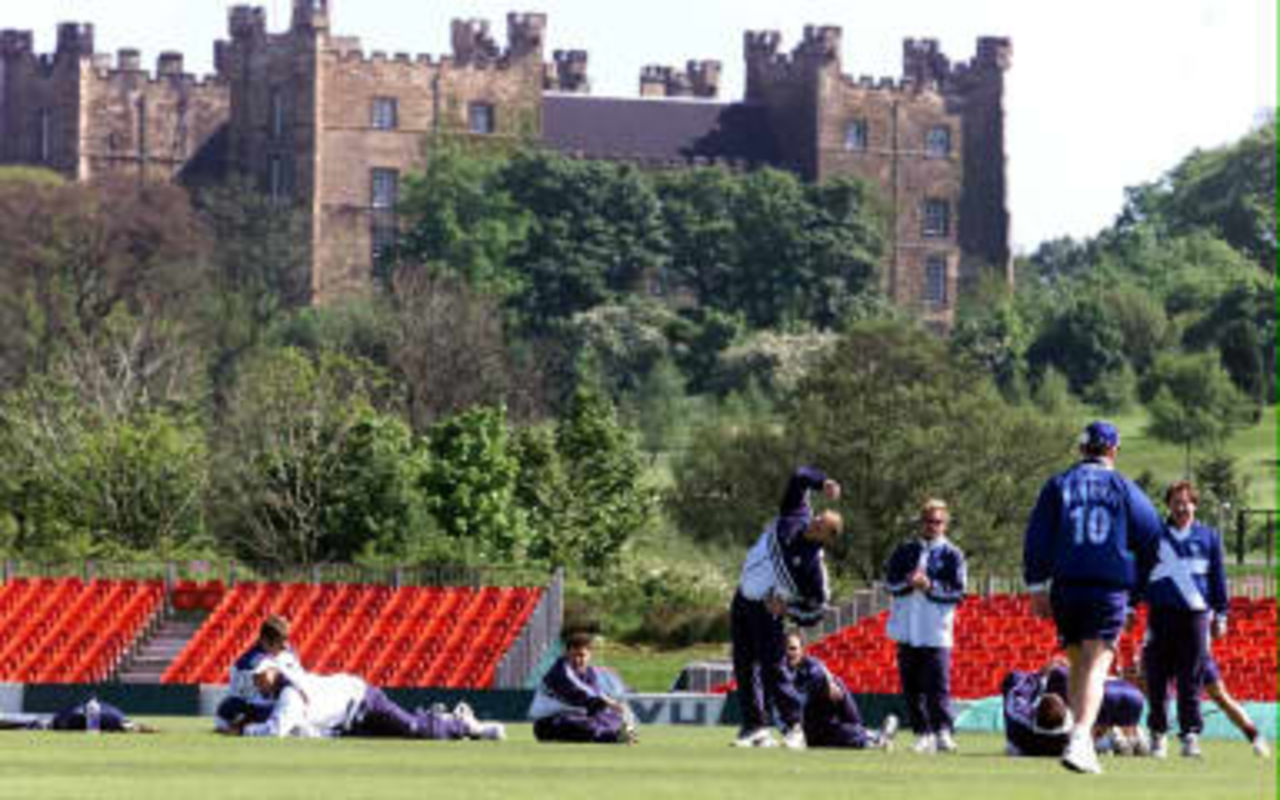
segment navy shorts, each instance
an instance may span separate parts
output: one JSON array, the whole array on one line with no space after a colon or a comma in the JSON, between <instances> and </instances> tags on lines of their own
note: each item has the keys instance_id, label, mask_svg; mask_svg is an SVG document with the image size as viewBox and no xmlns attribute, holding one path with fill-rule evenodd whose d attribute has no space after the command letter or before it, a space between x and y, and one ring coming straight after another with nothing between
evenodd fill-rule
<instances>
[{"instance_id":1,"label":"navy shorts","mask_svg":"<svg viewBox=\"0 0 1280 800\"><path fill-rule=\"evenodd\" d=\"M1062 646L1076 645L1086 640L1101 640L1111 644L1117 640L1124 627L1129 595L1128 591L1111 587L1087 585L1055 584L1051 590L1051 602L1054 619Z\"/></svg>"}]
</instances>

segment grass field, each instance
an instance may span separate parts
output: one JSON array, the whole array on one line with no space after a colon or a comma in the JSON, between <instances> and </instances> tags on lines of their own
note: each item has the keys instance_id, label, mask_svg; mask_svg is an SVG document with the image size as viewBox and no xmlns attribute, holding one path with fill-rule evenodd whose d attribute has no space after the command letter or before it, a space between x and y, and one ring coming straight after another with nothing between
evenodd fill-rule
<instances>
[{"instance_id":1,"label":"grass field","mask_svg":"<svg viewBox=\"0 0 1280 800\"><path fill-rule=\"evenodd\" d=\"M304 740L270 741L221 738L209 733L207 719L153 719L165 732L154 736L90 736L70 733L0 734L0 798L109 798L183 800L226 800L230 798L425 798L522 800L528 798L629 800L633 798L893 798L897 800L1032 800L1048 798L1199 800L1275 797L1275 761L1256 761L1242 742L1206 742L1204 760L1107 759L1105 776L1082 776L1065 773L1054 760L1004 758L995 736L964 736L958 755L925 757L901 750L891 754L830 751L736 750L726 746L732 732L726 728L644 728L637 748L535 744L528 725L511 726L511 740L503 743L428 743L358 740Z\"/></svg>"}]
</instances>

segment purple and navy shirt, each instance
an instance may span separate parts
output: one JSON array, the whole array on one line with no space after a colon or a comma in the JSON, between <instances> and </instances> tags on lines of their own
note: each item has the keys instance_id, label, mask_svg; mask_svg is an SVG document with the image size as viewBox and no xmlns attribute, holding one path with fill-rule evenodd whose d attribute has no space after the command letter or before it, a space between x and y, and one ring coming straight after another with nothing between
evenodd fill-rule
<instances>
[{"instance_id":1,"label":"purple and navy shirt","mask_svg":"<svg viewBox=\"0 0 1280 800\"><path fill-rule=\"evenodd\" d=\"M537 689L528 715L530 719L536 720L562 713L574 711L595 715L608 705L606 701L616 691L614 679L600 668L588 665L583 672L575 671L567 657L560 657L544 676Z\"/></svg>"},{"instance_id":2,"label":"purple and navy shirt","mask_svg":"<svg viewBox=\"0 0 1280 800\"><path fill-rule=\"evenodd\" d=\"M1196 521L1184 529L1176 529L1171 524L1165 527L1160 535L1155 563L1141 575L1141 591L1153 613L1166 610L1199 612L1212 610L1219 617L1226 617L1229 605L1221 537L1217 531Z\"/></svg>"},{"instance_id":3,"label":"purple and navy shirt","mask_svg":"<svg viewBox=\"0 0 1280 800\"><path fill-rule=\"evenodd\" d=\"M1109 587L1119 590L1133 590L1140 570L1153 561L1163 525L1157 512L1141 489L1128 478L1099 460L1085 460L1048 480L1041 491L1025 532L1024 543L1024 578L1031 591L1043 591L1049 582Z\"/></svg>"},{"instance_id":4,"label":"purple and navy shirt","mask_svg":"<svg viewBox=\"0 0 1280 800\"><path fill-rule=\"evenodd\" d=\"M742 569L739 590L747 600L762 601L772 594L782 598L788 602L788 615L799 624L810 625L820 620L829 598L828 581L822 545L809 540L804 535L814 516L807 497L811 490L821 489L827 479L825 473L813 467L801 467L794 472L789 481L780 506L780 514L766 528L748 553Z\"/></svg>"}]
</instances>

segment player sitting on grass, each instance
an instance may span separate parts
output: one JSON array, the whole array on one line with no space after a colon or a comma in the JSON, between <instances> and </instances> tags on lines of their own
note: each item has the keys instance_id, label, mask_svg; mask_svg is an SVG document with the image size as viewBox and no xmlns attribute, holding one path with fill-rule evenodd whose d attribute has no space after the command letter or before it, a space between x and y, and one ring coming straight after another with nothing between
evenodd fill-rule
<instances>
[{"instance_id":1,"label":"player sitting on grass","mask_svg":"<svg viewBox=\"0 0 1280 800\"><path fill-rule=\"evenodd\" d=\"M1057 660L1037 672L1013 671L1006 676L1001 687L1008 755L1061 757L1067 747L1074 720L1067 703L1068 671L1062 661ZM1149 745L1139 725L1144 707L1144 698L1136 686L1121 679L1107 679L1093 734L1097 738L1106 738L1113 753L1127 755L1148 755Z\"/></svg>"},{"instance_id":2,"label":"player sitting on grass","mask_svg":"<svg viewBox=\"0 0 1280 800\"><path fill-rule=\"evenodd\" d=\"M215 725L220 731L237 722L265 722L271 715L274 705L274 699L262 696L255 687L253 671L263 660L270 659L286 670L302 670L300 662L289 644L289 621L281 615L271 614L261 624L258 637L254 644L233 663L230 669L228 695L219 705L215 713Z\"/></svg>"},{"instance_id":3,"label":"player sitting on grass","mask_svg":"<svg viewBox=\"0 0 1280 800\"><path fill-rule=\"evenodd\" d=\"M786 637L786 663L793 684L804 699L803 712L803 730L808 747L826 748L877 749L891 750L894 736L898 728L898 718L892 714L888 715L881 730L869 729L864 725L856 702L841 679L830 672L822 661L806 654L801 636L793 632Z\"/></svg>"},{"instance_id":4,"label":"player sitting on grass","mask_svg":"<svg viewBox=\"0 0 1280 800\"><path fill-rule=\"evenodd\" d=\"M555 662L540 682L529 711L529 716L534 722L534 735L541 742L614 743L634 744L637 740L636 727L629 708L612 694L616 693L611 676L603 670L590 666L593 639L590 633L576 632L566 639L566 654Z\"/></svg>"},{"instance_id":5,"label":"player sitting on grass","mask_svg":"<svg viewBox=\"0 0 1280 800\"><path fill-rule=\"evenodd\" d=\"M254 670L253 676L256 688L262 695L276 699L271 715L265 722L239 722L229 727L228 733L259 737L377 737L437 740L480 739L505 739L505 728L499 723L482 723L477 720L469 707L461 702L452 714L421 710L411 713L390 700L381 689L371 686L358 676L347 674L320 675L285 668L270 659L264 659Z\"/></svg>"},{"instance_id":6,"label":"player sitting on grass","mask_svg":"<svg viewBox=\"0 0 1280 800\"><path fill-rule=\"evenodd\" d=\"M815 514L807 501L811 490L821 490L831 501L840 499L840 485L816 468L800 467L790 476L777 517L768 524L746 556L730 611L733 665L743 722L733 746L742 747L766 747L775 745L771 725L774 710L785 730L784 745L794 748L804 748L800 697L785 676L785 622L787 618L806 626L820 621L829 596L823 549L835 542L844 527L840 514L830 510Z\"/></svg>"}]
</instances>

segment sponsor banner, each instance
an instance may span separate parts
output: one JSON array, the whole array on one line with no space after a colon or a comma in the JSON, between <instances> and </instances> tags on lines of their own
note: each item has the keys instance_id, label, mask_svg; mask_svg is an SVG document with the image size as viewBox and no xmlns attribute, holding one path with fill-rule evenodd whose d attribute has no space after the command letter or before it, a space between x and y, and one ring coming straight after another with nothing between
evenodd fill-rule
<instances>
[{"instance_id":1,"label":"sponsor banner","mask_svg":"<svg viewBox=\"0 0 1280 800\"><path fill-rule=\"evenodd\" d=\"M639 724L692 725L700 726L721 724L726 699L723 694L679 693L640 694L627 694L626 699Z\"/></svg>"}]
</instances>

